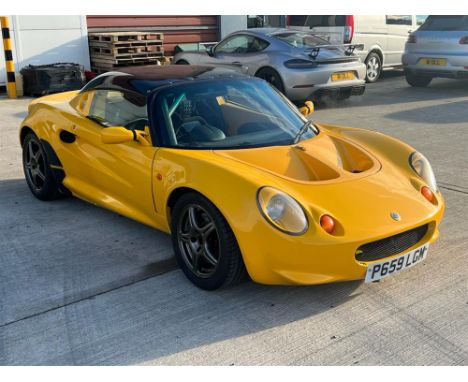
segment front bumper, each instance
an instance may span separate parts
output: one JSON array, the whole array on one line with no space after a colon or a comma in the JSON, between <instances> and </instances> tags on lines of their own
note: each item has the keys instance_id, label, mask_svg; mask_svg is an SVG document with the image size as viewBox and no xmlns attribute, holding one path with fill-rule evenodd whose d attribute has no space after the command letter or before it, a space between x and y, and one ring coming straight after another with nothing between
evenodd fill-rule
<instances>
[{"instance_id":1,"label":"front bumper","mask_svg":"<svg viewBox=\"0 0 468 382\"><path fill-rule=\"evenodd\" d=\"M444 213L445 203L441 194L436 192L436 205L431 204L417 194L404 199L394 198L375 188L375 198L362 197L362 190L371 187L372 179L380 175L369 176L369 181L356 187L361 193L354 192L350 181L346 194L350 195L345 202L343 198L343 188L339 187L336 191L324 190L334 202L330 206L337 206L335 210L321 208L317 210L304 205L309 221L309 230L303 236L292 236L279 232L262 218L258 218L257 222L241 232L234 230L249 274L254 281L264 284L285 285L291 284L308 285L365 279L367 268L370 264L395 257L408 252L427 242L433 243L439 237L439 225ZM409 247L371 261L360 261L358 249L367 244L418 228L427 224L428 228L423 237ZM337 217L339 222L344 222L334 235L327 234L318 223L320 216L325 213ZM390 219L390 212L394 208L404 217L398 223Z\"/></svg>"},{"instance_id":2,"label":"front bumper","mask_svg":"<svg viewBox=\"0 0 468 382\"><path fill-rule=\"evenodd\" d=\"M372 261L360 261L356 259L356 252L359 247L375 240L394 235L401 232L390 232L379 237L370 237L359 240L344 240L326 245L319 240L315 243L298 242L297 237L295 243L291 240L271 240L271 234L268 241L263 238L256 238L257 257L261 258L262 265L248 266L249 274L254 281L264 284L281 285L309 285L356 280L364 280L367 268L370 264L393 258L410 251L426 243L434 243L440 235L438 227L443 214L443 208L441 208L436 215L425 221L419 222L409 229L428 224L428 230L422 239L410 247L400 252Z\"/></svg>"}]
</instances>

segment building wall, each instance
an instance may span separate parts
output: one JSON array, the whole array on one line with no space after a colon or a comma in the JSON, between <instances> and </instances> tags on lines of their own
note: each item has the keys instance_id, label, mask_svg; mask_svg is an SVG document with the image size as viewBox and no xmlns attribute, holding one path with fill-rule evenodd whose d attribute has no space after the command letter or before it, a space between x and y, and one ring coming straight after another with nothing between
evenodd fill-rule
<instances>
[{"instance_id":1,"label":"building wall","mask_svg":"<svg viewBox=\"0 0 468 382\"><path fill-rule=\"evenodd\" d=\"M247 29L247 15L221 15L220 18L220 35L221 39L229 34L240 30Z\"/></svg>"},{"instance_id":2,"label":"building wall","mask_svg":"<svg viewBox=\"0 0 468 382\"><path fill-rule=\"evenodd\" d=\"M13 53L15 65L15 71L18 73L25 66L30 65L41 65L62 62L68 62L77 63L83 65L86 69L90 68L86 20L85 16L10 16L10 30L13 46ZM6 81L5 63L3 54L1 54L0 65L0 84L4 85Z\"/></svg>"},{"instance_id":3,"label":"building wall","mask_svg":"<svg viewBox=\"0 0 468 382\"><path fill-rule=\"evenodd\" d=\"M182 43L213 42L219 41L219 16L210 15L206 16L175 16L167 15L163 16L149 15L120 15L106 16L88 15L87 20L88 32L95 32L128 31L151 31L164 33L164 46L166 55L172 55L175 45Z\"/></svg>"}]
</instances>

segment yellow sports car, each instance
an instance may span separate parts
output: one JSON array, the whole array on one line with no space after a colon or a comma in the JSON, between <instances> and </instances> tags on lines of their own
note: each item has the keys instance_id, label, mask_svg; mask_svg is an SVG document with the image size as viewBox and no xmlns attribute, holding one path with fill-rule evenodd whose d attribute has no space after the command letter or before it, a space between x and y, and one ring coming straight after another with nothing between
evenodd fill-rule
<instances>
[{"instance_id":1,"label":"yellow sports car","mask_svg":"<svg viewBox=\"0 0 468 382\"><path fill-rule=\"evenodd\" d=\"M406 144L382 134L361 129L315 124L306 118L313 106L310 102L300 110L263 80L207 67L185 66L152 67L130 68L97 76L81 90L42 97L30 103L28 115L21 125L20 131L25 177L31 192L40 200L51 200L62 194L70 194L171 234L176 258L185 275L201 289L214 289L238 282L247 272L254 281L267 284L316 284L347 280L376 281L419 263L426 257L429 244L437 239L444 206L431 166L425 157Z\"/></svg>"}]
</instances>

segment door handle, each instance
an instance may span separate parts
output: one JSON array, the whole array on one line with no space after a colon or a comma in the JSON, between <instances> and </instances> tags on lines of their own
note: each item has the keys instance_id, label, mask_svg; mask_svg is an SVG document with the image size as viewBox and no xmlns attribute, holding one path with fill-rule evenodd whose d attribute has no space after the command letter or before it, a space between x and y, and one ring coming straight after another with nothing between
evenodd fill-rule
<instances>
[{"instance_id":1,"label":"door handle","mask_svg":"<svg viewBox=\"0 0 468 382\"><path fill-rule=\"evenodd\" d=\"M237 66L242 66L241 62L237 61L235 61L230 64Z\"/></svg>"}]
</instances>

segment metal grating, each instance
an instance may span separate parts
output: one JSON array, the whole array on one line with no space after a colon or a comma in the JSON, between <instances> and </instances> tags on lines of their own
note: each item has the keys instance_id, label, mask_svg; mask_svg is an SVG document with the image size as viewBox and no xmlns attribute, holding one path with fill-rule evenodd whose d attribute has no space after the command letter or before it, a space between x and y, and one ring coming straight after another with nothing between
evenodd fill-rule
<instances>
[{"instance_id":1,"label":"metal grating","mask_svg":"<svg viewBox=\"0 0 468 382\"><path fill-rule=\"evenodd\" d=\"M355 258L359 261L373 261L397 254L409 248L420 241L425 235L428 229L428 224L397 234L393 236L369 243L362 245L356 252Z\"/></svg>"}]
</instances>

